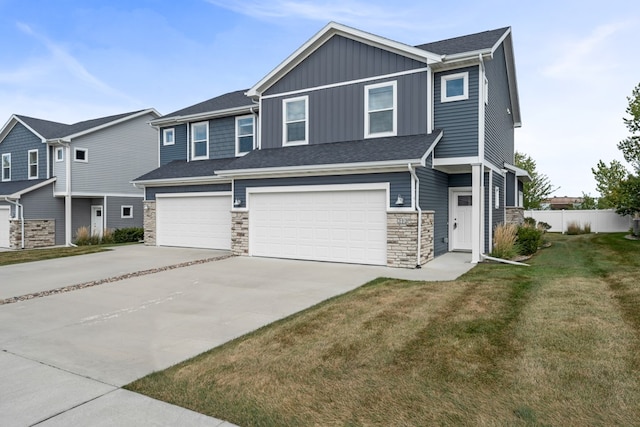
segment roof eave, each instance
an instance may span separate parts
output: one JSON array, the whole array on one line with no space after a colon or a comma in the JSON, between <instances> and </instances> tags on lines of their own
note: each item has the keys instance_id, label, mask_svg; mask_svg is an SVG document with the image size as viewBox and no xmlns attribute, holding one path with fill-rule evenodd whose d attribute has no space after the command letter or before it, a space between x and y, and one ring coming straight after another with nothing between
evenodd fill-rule
<instances>
[{"instance_id":1,"label":"roof eave","mask_svg":"<svg viewBox=\"0 0 640 427\"><path fill-rule=\"evenodd\" d=\"M159 117L160 115L158 111L153 108L149 108L113 121L105 123L101 125L73 134L66 136L63 138L54 138L53 141L56 141L61 139L65 141L70 141L71 139L86 135L118 124L149 114L153 114Z\"/></svg>"},{"instance_id":2,"label":"roof eave","mask_svg":"<svg viewBox=\"0 0 640 427\"><path fill-rule=\"evenodd\" d=\"M164 178L143 180L134 180L129 182L134 185L153 186L168 185L195 184L218 183L227 183L231 180L219 175L214 176L209 176L187 177L163 179Z\"/></svg>"},{"instance_id":3,"label":"roof eave","mask_svg":"<svg viewBox=\"0 0 640 427\"><path fill-rule=\"evenodd\" d=\"M53 177L44 181L14 193L7 195L0 195L0 198L5 199L3 198L14 199L19 199L23 195L30 192L43 187L52 183L56 181L57 177Z\"/></svg>"},{"instance_id":4,"label":"roof eave","mask_svg":"<svg viewBox=\"0 0 640 427\"><path fill-rule=\"evenodd\" d=\"M249 113L253 110L254 112L260 108L257 104L243 106L226 109L188 115L182 116L174 116L151 120L149 123L153 126L161 126L165 125L186 123L198 120L202 120L222 117L236 115L242 113Z\"/></svg>"},{"instance_id":5,"label":"roof eave","mask_svg":"<svg viewBox=\"0 0 640 427\"><path fill-rule=\"evenodd\" d=\"M19 123L26 127L27 129L39 138L40 138L42 142L46 142L46 139L26 123L14 114L12 114L10 118L0 130L0 143L3 141L16 124Z\"/></svg>"}]
</instances>

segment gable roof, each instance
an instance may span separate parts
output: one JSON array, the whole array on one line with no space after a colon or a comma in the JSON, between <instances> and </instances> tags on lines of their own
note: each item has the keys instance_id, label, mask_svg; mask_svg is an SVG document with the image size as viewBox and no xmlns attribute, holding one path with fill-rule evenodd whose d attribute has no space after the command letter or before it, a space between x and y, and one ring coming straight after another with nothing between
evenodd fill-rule
<instances>
[{"instance_id":1,"label":"gable roof","mask_svg":"<svg viewBox=\"0 0 640 427\"><path fill-rule=\"evenodd\" d=\"M461 36L439 41L418 45L417 48L442 55L447 56L465 53L491 51L495 49L510 30L509 26L502 28Z\"/></svg>"},{"instance_id":2,"label":"gable roof","mask_svg":"<svg viewBox=\"0 0 640 427\"><path fill-rule=\"evenodd\" d=\"M194 161L187 162L186 160L175 160L164 165L133 180L132 182L141 183L151 181L167 181L178 180L182 182L186 181L190 181L205 177L210 178L216 177L216 172L223 167L236 159L234 158L226 158L224 159L214 159Z\"/></svg>"},{"instance_id":3,"label":"gable roof","mask_svg":"<svg viewBox=\"0 0 640 427\"><path fill-rule=\"evenodd\" d=\"M0 131L0 142L3 140L16 123L21 123L43 140L68 139L96 131L100 129L114 125L133 118L147 114L151 114L157 117L160 115L154 108L142 110L82 121L71 125L22 115L13 115Z\"/></svg>"},{"instance_id":4,"label":"gable roof","mask_svg":"<svg viewBox=\"0 0 640 427\"><path fill-rule=\"evenodd\" d=\"M258 105L245 95L246 89L224 94L204 101L199 103L173 112L158 118L151 121L151 125L160 125L168 123L178 123L198 119L226 115L230 115L244 110L257 109Z\"/></svg>"},{"instance_id":5,"label":"gable roof","mask_svg":"<svg viewBox=\"0 0 640 427\"><path fill-rule=\"evenodd\" d=\"M13 199L20 197L21 195L42 187L55 181L55 177L47 179L29 180L16 181L0 182L0 199L5 197Z\"/></svg>"}]
</instances>

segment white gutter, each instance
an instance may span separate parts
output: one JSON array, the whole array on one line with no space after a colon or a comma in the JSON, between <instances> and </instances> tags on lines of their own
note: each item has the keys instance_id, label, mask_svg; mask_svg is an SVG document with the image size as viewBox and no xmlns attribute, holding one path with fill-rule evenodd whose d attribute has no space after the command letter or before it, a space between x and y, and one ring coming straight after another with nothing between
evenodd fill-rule
<instances>
[{"instance_id":1,"label":"white gutter","mask_svg":"<svg viewBox=\"0 0 640 427\"><path fill-rule=\"evenodd\" d=\"M422 211L419 202L419 185L420 181L415 172L415 170L410 163L407 163L408 169L416 184L416 187L414 201L418 214L417 245L417 254L416 267L417 269L421 268L420 259L421 261L421 243Z\"/></svg>"},{"instance_id":2,"label":"white gutter","mask_svg":"<svg viewBox=\"0 0 640 427\"><path fill-rule=\"evenodd\" d=\"M16 216L17 218L19 212L21 223L21 249L25 249L24 222L24 207L17 200L13 201L8 198L9 197L4 197L5 202L11 203L11 204L15 205L16 209Z\"/></svg>"},{"instance_id":3,"label":"white gutter","mask_svg":"<svg viewBox=\"0 0 640 427\"><path fill-rule=\"evenodd\" d=\"M150 120L149 125L158 127L175 124L180 124L189 122L209 119L234 115L249 111L256 106L250 105L245 105L247 106L236 107L220 110L194 114L183 116L174 116L161 119Z\"/></svg>"}]
</instances>

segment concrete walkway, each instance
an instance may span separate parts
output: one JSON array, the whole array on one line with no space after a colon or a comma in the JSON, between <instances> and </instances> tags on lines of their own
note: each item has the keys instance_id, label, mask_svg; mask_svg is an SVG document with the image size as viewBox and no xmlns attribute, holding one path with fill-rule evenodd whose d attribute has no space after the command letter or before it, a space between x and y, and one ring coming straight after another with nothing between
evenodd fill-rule
<instances>
[{"instance_id":1,"label":"concrete walkway","mask_svg":"<svg viewBox=\"0 0 640 427\"><path fill-rule=\"evenodd\" d=\"M354 265L258 258L237 257L170 270L56 295L0 306L0 425L105 425L150 425L165 426L182 425L227 426L231 424L123 390L122 386L154 371L160 370L334 296L350 291L379 276L424 280L449 280L469 270L469 254L446 254L419 270L406 270ZM173 264L200 257L208 258L214 252L137 246L117 254L106 253L61 259L54 269L49 262L29 264L28 276L40 290L45 283L57 284L85 280L85 269L111 276L137 266L144 268L165 263ZM1 286L5 286L5 272L8 267L0 267ZM106 256L122 257L115 266L115 257L108 262Z\"/></svg>"}]
</instances>

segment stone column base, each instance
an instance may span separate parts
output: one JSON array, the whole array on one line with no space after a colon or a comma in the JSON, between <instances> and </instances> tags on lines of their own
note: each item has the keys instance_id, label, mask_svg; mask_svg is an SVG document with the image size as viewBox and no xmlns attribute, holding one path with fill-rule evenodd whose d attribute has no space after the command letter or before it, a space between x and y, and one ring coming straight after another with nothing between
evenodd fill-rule
<instances>
[{"instance_id":1,"label":"stone column base","mask_svg":"<svg viewBox=\"0 0 640 427\"><path fill-rule=\"evenodd\" d=\"M150 246L156 246L156 202L152 200L152 201L143 201L144 217L143 221L144 233L144 244Z\"/></svg>"},{"instance_id":2,"label":"stone column base","mask_svg":"<svg viewBox=\"0 0 640 427\"><path fill-rule=\"evenodd\" d=\"M422 212L422 220L420 242L418 242L418 212L391 212L387 213L387 266L391 267L410 268L414 268L418 265L422 265L434 258L434 213L430 211ZM420 246L420 259L418 262L418 243Z\"/></svg>"},{"instance_id":3,"label":"stone column base","mask_svg":"<svg viewBox=\"0 0 640 427\"><path fill-rule=\"evenodd\" d=\"M244 256L248 256L249 252L249 212L244 211L240 212L236 212L232 212L231 237L231 251L233 255Z\"/></svg>"},{"instance_id":4,"label":"stone column base","mask_svg":"<svg viewBox=\"0 0 640 427\"><path fill-rule=\"evenodd\" d=\"M24 249L30 249L55 246L55 220L51 219L35 220L27 218L24 222ZM22 249L22 221L18 219L14 219L10 221L10 247L13 249Z\"/></svg>"}]
</instances>

